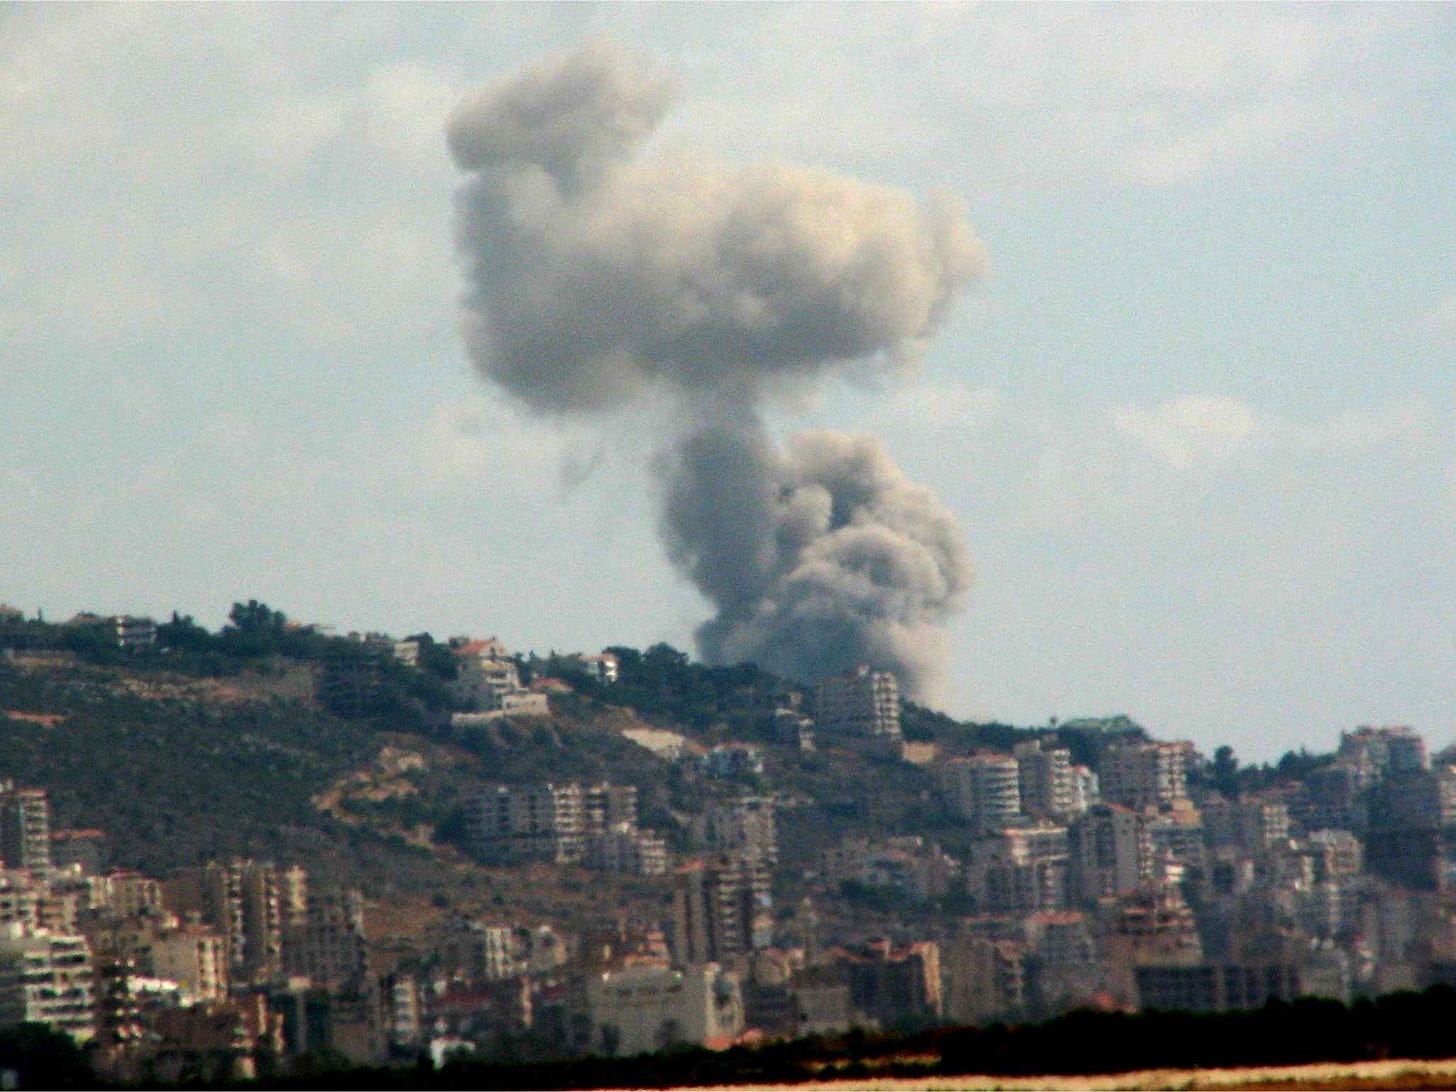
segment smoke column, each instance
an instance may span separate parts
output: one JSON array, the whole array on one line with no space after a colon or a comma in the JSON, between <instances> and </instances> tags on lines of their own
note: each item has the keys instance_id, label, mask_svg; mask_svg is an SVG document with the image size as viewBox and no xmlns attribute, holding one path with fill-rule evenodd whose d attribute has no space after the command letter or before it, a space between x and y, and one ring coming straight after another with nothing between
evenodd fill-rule
<instances>
[{"instance_id":1,"label":"smoke column","mask_svg":"<svg viewBox=\"0 0 1456 1092\"><path fill-rule=\"evenodd\" d=\"M944 622L970 584L971 570L960 528L929 491L906 480L873 438L826 432L802 433L779 450L762 424L761 410L785 392L814 386L829 374L894 369L914 361L960 287L982 273L985 255L958 202L946 196L922 205L905 192L782 163L732 168L642 152L668 110L675 89L653 66L614 45L599 43L531 65L481 91L458 107L449 127L449 148L468 178L458 197L458 243L468 272L463 333L483 375L538 412L583 416L627 405L644 394L672 396L686 424L656 465L664 486L663 538L670 557L717 609L697 633L702 658L718 664L748 661L808 683L861 662L895 671L912 697L933 699L946 664Z\"/></svg>"}]
</instances>

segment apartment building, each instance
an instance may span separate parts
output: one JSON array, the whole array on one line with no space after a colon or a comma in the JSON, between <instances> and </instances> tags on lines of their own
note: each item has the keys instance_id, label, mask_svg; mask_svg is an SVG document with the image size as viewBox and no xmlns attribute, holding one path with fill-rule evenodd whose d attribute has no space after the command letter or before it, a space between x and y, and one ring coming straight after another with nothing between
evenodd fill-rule
<instances>
[{"instance_id":1,"label":"apartment building","mask_svg":"<svg viewBox=\"0 0 1456 1092\"><path fill-rule=\"evenodd\" d=\"M1065 818L1086 809L1079 799L1077 778L1069 750L1041 739L1018 743L1012 751L1018 768L1018 779L1021 809L1031 817Z\"/></svg>"},{"instance_id":2,"label":"apartment building","mask_svg":"<svg viewBox=\"0 0 1456 1092\"><path fill-rule=\"evenodd\" d=\"M166 908L184 919L191 913L220 931L227 941L230 977L234 983L268 983L277 979L282 971L284 925L296 922L307 908L306 875L301 867L280 868L271 862L237 859L227 863L211 862L204 867L179 870L161 885L163 901Z\"/></svg>"},{"instance_id":3,"label":"apartment building","mask_svg":"<svg viewBox=\"0 0 1456 1092\"><path fill-rule=\"evenodd\" d=\"M81 1044L96 1036L94 969L90 949L84 937L39 930L27 931L19 922L0 925L0 1027L26 1023L40 1023L67 1034Z\"/></svg>"},{"instance_id":4,"label":"apartment building","mask_svg":"<svg viewBox=\"0 0 1456 1092\"><path fill-rule=\"evenodd\" d=\"M778 861L778 842L774 800L765 796L745 796L729 801L716 801L709 804L703 815L695 818L691 827L694 844L700 849L713 853L727 853L758 858L773 864Z\"/></svg>"},{"instance_id":5,"label":"apartment building","mask_svg":"<svg viewBox=\"0 0 1456 1092\"><path fill-rule=\"evenodd\" d=\"M49 804L45 790L18 787L9 779L0 780L0 858L6 867L28 869L41 881L48 879L52 866Z\"/></svg>"},{"instance_id":6,"label":"apartment building","mask_svg":"<svg viewBox=\"0 0 1456 1092\"><path fill-rule=\"evenodd\" d=\"M994 831L1015 823L1021 817L1020 766L1017 758L1007 755L987 753L946 759L937 769L937 778L940 789L955 814L981 832Z\"/></svg>"},{"instance_id":7,"label":"apartment building","mask_svg":"<svg viewBox=\"0 0 1456 1092\"><path fill-rule=\"evenodd\" d=\"M1152 876L1154 863L1153 843L1142 814L1117 805L1103 804L1095 807L1068 827L1068 865L1069 885L1074 898L1089 905L1103 898L1130 892Z\"/></svg>"},{"instance_id":8,"label":"apartment building","mask_svg":"<svg viewBox=\"0 0 1456 1092\"><path fill-rule=\"evenodd\" d=\"M1099 768L1101 795L1104 801L1137 810L1148 808L1170 807L1188 800L1187 772L1193 758L1193 745L1185 741L1119 740L1107 748L1102 756Z\"/></svg>"},{"instance_id":9,"label":"apartment building","mask_svg":"<svg viewBox=\"0 0 1456 1092\"><path fill-rule=\"evenodd\" d=\"M635 966L591 976L585 984L585 1015L589 1023L591 1047L601 1053L626 1057L688 1044L726 1046L744 1029L744 1010L742 993L737 976L712 962L676 969L652 966Z\"/></svg>"},{"instance_id":10,"label":"apartment building","mask_svg":"<svg viewBox=\"0 0 1456 1092\"><path fill-rule=\"evenodd\" d=\"M333 990L360 987L369 977L369 951L364 929L364 906L362 893L356 889L310 895L303 919L285 925L283 931L284 970L287 975L307 978L312 984Z\"/></svg>"},{"instance_id":11,"label":"apartment building","mask_svg":"<svg viewBox=\"0 0 1456 1092\"><path fill-rule=\"evenodd\" d=\"M570 864L581 862L585 847L585 800L582 787L575 783L548 783L519 786L496 786L483 792L467 805L466 818L473 851L483 863L501 865L535 862Z\"/></svg>"},{"instance_id":12,"label":"apartment building","mask_svg":"<svg viewBox=\"0 0 1456 1092\"><path fill-rule=\"evenodd\" d=\"M867 666L862 665L852 671L825 679L815 689L815 714L819 730L831 735L872 740L890 744L899 744L903 739L900 722L900 699L898 682L893 672L873 671Z\"/></svg>"},{"instance_id":13,"label":"apartment building","mask_svg":"<svg viewBox=\"0 0 1456 1092\"><path fill-rule=\"evenodd\" d=\"M768 947L772 939L771 870L767 862L758 859L724 856L713 859L694 861L678 869L675 878L673 952L675 965L690 966L710 962L735 963L751 951Z\"/></svg>"},{"instance_id":14,"label":"apartment building","mask_svg":"<svg viewBox=\"0 0 1456 1092\"><path fill-rule=\"evenodd\" d=\"M1065 826L1039 825L1034 827L1007 828L974 844L966 863L966 888L973 902L981 913L994 915L1007 914L1023 915L1066 909L1067 902L1068 835Z\"/></svg>"}]
</instances>

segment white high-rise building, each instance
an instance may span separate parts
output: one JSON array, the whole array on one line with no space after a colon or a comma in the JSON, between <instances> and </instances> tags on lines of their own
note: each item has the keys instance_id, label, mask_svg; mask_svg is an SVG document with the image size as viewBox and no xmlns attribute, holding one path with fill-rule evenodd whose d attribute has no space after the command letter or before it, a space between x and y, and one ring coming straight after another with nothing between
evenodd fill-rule
<instances>
[{"instance_id":1,"label":"white high-rise building","mask_svg":"<svg viewBox=\"0 0 1456 1092\"><path fill-rule=\"evenodd\" d=\"M1129 740L1114 743L1103 753L1099 770L1101 794L1104 801L1139 810L1150 807L1170 807L1187 799L1187 772L1193 753L1193 745L1185 741L1169 742L1145 740Z\"/></svg>"},{"instance_id":2,"label":"white high-rise building","mask_svg":"<svg viewBox=\"0 0 1456 1092\"><path fill-rule=\"evenodd\" d=\"M1021 814L1019 762L1013 756L996 754L978 754L967 757L957 757L946 760L937 771L941 790L958 816L982 831L995 830L1017 821Z\"/></svg>"},{"instance_id":3,"label":"white high-rise building","mask_svg":"<svg viewBox=\"0 0 1456 1092\"><path fill-rule=\"evenodd\" d=\"M84 936L57 934L44 930L26 931L18 922L0 926L0 1027L26 1023L41 1023L68 1034L78 1042L86 1042L96 1034L94 970L90 949Z\"/></svg>"},{"instance_id":4,"label":"white high-rise building","mask_svg":"<svg viewBox=\"0 0 1456 1092\"><path fill-rule=\"evenodd\" d=\"M815 688L815 711L818 728L823 734L875 739L883 742L897 743L902 739L898 682L893 672L873 671L867 666L862 665L853 671L826 679Z\"/></svg>"},{"instance_id":5,"label":"white high-rise building","mask_svg":"<svg viewBox=\"0 0 1456 1092\"><path fill-rule=\"evenodd\" d=\"M1063 818L1086 809L1079 808L1076 778L1069 749L1033 739L1017 745L1012 750L1018 765L1021 809L1032 817Z\"/></svg>"}]
</instances>

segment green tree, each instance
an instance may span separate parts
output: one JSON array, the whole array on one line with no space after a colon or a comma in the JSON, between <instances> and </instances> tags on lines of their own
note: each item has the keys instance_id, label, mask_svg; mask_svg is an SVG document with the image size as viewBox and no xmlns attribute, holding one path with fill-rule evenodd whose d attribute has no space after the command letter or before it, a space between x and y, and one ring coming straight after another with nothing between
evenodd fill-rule
<instances>
[{"instance_id":1,"label":"green tree","mask_svg":"<svg viewBox=\"0 0 1456 1092\"><path fill-rule=\"evenodd\" d=\"M162 648L173 651L184 652L207 652L213 650L217 640L203 627L197 624L191 615L181 615L173 610L170 621L160 624L157 628L157 639Z\"/></svg>"},{"instance_id":2,"label":"green tree","mask_svg":"<svg viewBox=\"0 0 1456 1092\"><path fill-rule=\"evenodd\" d=\"M412 636L407 639L417 642L419 647L418 668L423 672L433 675L442 680L449 681L458 677L458 662L448 646L435 641L427 631Z\"/></svg>"},{"instance_id":3,"label":"green tree","mask_svg":"<svg viewBox=\"0 0 1456 1092\"><path fill-rule=\"evenodd\" d=\"M1239 779L1239 765L1232 747L1225 744L1216 748L1211 765L1210 774L1210 781L1213 787L1227 799L1232 800L1237 798L1240 790Z\"/></svg>"},{"instance_id":4,"label":"green tree","mask_svg":"<svg viewBox=\"0 0 1456 1092\"><path fill-rule=\"evenodd\" d=\"M251 599L246 604L235 601L229 613L229 621L220 634L223 646L230 654L250 658L260 658L280 654L287 619L283 612L273 610L259 600Z\"/></svg>"}]
</instances>

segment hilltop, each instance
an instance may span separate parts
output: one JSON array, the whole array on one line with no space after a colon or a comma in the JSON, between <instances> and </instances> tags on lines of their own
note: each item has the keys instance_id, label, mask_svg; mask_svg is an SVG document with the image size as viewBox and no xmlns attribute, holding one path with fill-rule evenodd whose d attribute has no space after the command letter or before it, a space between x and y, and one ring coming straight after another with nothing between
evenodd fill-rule
<instances>
[{"instance_id":1,"label":"hilltop","mask_svg":"<svg viewBox=\"0 0 1456 1092\"><path fill-rule=\"evenodd\" d=\"M418 663L400 664L386 641L331 636L255 601L234 604L228 624L214 634L175 613L144 648L119 648L109 620L87 615L60 625L23 620L14 612L0 619L0 758L0 776L49 790L57 825L104 830L112 865L153 874L232 855L296 861L322 877L361 885L375 897L469 902L537 915L571 905L570 885L535 898L499 870L475 866L458 847L462 804L487 784L544 781L609 781L638 787L643 825L663 832L673 849L687 849L686 825L710 798L766 789L776 797L783 858L802 863L845 836L931 836L956 849L971 836L948 810L924 768L825 738L807 753L774 738L764 714L793 684L754 667L707 668L665 644L643 651L614 646L622 674L610 687L587 675L575 657L516 658L523 679L552 680L549 716L508 717L465 731L450 728L452 661L444 646L422 633ZM966 724L906 701L902 714L904 734L924 755L1010 749L1018 741L1052 736L1079 762L1093 764L1111 738L1146 735L1126 717L1064 722L1052 729ZM697 776L690 764L667 761L625 734L647 728L677 734L690 754L728 743L752 744L762 755L762 774L725 783ZM1225 754L1222 772L1254 787L1319 760L1290 754L1276 770L1231 767Z\"/></svg>"},{"instance_id":2,"label":"hilltop","mask_svg":"<svg viewBox=\"0 0 1456 1092\"><path fill-rule=\"evenodd\" d=\"M238 856L302 864L320 881L362 887L377 920L405 940L438 917L443 908L584 925L609 897L623 914L659 912L671 893L667 880L537 867L486 868L461 851L462 804L494 782L605 781L636 786L643 826L662 832L675 852L689 849L688 826L708 800L771 787L779 806L783 859L804 862L848 834L937 834L956 841L958 829L922 768L823 741L813 753L777 743L764 730L763 711L789 684L756 668L706 668L665 645L642 652L618 647L623 678L610 688L585 677L570 657L520 662L523 675L556 677L548 716L509 717L465 731L451 729L439 657L410 668L370 645L296 625L261 603L235 604L229 625L211 635L183 616L161 625L156 646L119 650L102 618L55 625L9 618L0 634L0 746L0 776L48 791L55 827L101 829L110 865L163 877L176 868ZM763 774L722 784L699 776L690 763L668 761L624 734L641 728L676 734L691 755L726 742L750 742L763 754ZM923 742L1008 744L1022 732L997 725L979 729L909 705L906 734ZM797 885L791 871L779 881L788 897Z\"/></svg>"}]
</instances>

